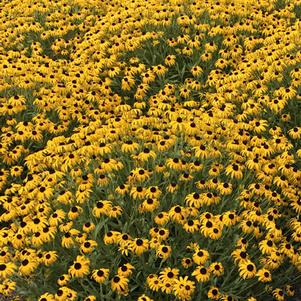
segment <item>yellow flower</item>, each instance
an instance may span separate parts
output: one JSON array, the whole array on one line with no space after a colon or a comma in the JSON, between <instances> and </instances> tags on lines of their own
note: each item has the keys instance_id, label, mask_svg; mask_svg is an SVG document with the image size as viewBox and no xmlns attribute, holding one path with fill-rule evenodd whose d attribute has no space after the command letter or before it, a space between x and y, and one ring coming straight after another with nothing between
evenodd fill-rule
<instances>
[{"instance_id":1,"label":"yellow flower","mask_svg":"<svg viewBox=\"0 0 301 301\"><path fill-rule=\"evenodd\" d=\"M230 175L231 178L237 179L241 179L243 176L243 168L239 164L235 163L232 164L227 166L225 170L226 175Z\"/></svg>"},{"instance_id":2,"label":"yellow flower","mask_svg":"<svg viewBox=\"0 0 301 301\"><path fill-rule=\"evenodd\" d=\"M263 269L258 270L257 274L255 275L258 276L258 280L261 282L265 283L266 282L271 282L272 280L272 276L270 271L266 269L262 268Z\"/></svg>"},{"instance_id":3,"label":"yellow flower","mask_svg":"<svg viewBox=\"0 0 301 301\"><path fill-rule=\"evenodd\" d=\"M179 279L175 279L175 281L173 285L173 288L175 296L180 300L191 300L196 287L195 284L195 282L188 279L188 276L184 276L186 277L179 277Z\"/></svg>"},{"instance_id":4,"label":"yellow flower","mask_svg":"<svg viewBox=\"0 0 301 301\"><path fill-rule=\"evenodd\" d=\"M220 293L218 288L216 287L211 287L208 292L207 294L208 298L212 299L213 300L219 300L220 296Z\"/></svg>"},{"instance_id":5,"label":"yellow flower","mask_svg":"<svg viewBox=\"0 0 301 301\"><path fill-rule=\"evenodd\" d=\"M55 298L53 294L47 293L43 293L45 294L42 294L38 300L39 301L55 301Z\"/></svg>"},{"instance_id":6,"label":"yellow flower","mask_svg":"<svg viewBox=\"0 0 301 301\"><path fill-rule=\"evenodd\" d=\"M96 301L97 300L95 296L94 295L90 295L83 300L84 301Z\"/></svg>"},{"instance_id":7,"label":"yellow flower","mask_svg":"<svg viewBox=\"0 0 301 301\"><path fill-rule=\"evenodd\" d=\"M210 270L207 268L203 266L198 266L192 273L191 275L195 277L198 282L205 282L209 281L211 275L210 274Z\"/></svg>"},{"instance_id":8,"label":"yellow flower","mask_svg":"<svg viewBox=\"0 0 301 301\"><path fill-rule=\"evenodd\" d=\"M19 268L19 271L22 276L28 276L34 273L38 266L39 265L37 261L31 258L25 258L25 259L21 261L21 264Z\"/></svg>"},{"instance_id":9,"label":"yellow flower","mask_svg":"<svg viewBox=\"0 0 301 301\"><path fill-rule=\"evenodd\" d=\"M175 64L176 58L176 56L174 55L170 55L166 56L166 57L164 61L167 66L171 66Z\"/></svg>"},{"instance_id":10,"label":"yellow flower","mask_svg":"<svg viewBox=\"0 0 301 301\"><path fill-rule=\"evenodd\" d=\"M13 275L16 269L16 265L14 263L10 262L0 262L0 276L2 279L6 279Z\"/></svg>"},{"instance_id":11,"label":"yellow flower","mask_svg":"<svg viewBox=\"0 0 301 301\"><path fill-rule=\"evenodd\" d=\"M66 274L64 274L60 276L57 281L58 285L62 286L67 285L71 278L70 275Z\"/></svg>"},{"instance_id":12,"label":"yellow flower","mask_svg":"<svg viewBox=\"0 0 301 301\"><path fill-rule=\"evenodd\" d=\"M277 301L281 301L285 300L285 296L283 290L279 288L277 288L273 290L272 293L273 296Z\"/></svg>"},{"instance_id":13,"label":"yellow flower","mask_svg":"<svg viewBox=\"0 0 301 301\"><path fill-rule=\"evenodd\" d=\"M166 245L162 245L158 247L157 246L156 252L156 256L165 260L169 257L172 251L171 247Z\"/></svg>"},{"instance_id":14,"label":"yellow flower","mask_svg":"<svg viewBox=\"0 0 301 301\"><path fill-rule=\"evenodd\" d=\"M124 264L118 268L118 275L120 275L124 277L130 277L132 275L134 268L135 270L134 266L129 263L125 263L127 264Z\"/></svg>"},{"instance_id":15,"label":"yellow flower","mask_svg":"<svg viewBox=\"0 0 301 301\"><path fill-rule=\"evenodd\" d=\"M198 247L192 257L193 260L196 264L201 265L202 265L208 260L209 256L209 252L207 250L203 249L200 249Z\"/></svg>"},{"instance_id":16,"label":"yellow flower","mask_svg":"<svg viewBox=\"0 0 301 301\"><path fill-rule=\"evenodd\" d=\"M147 239L136 238L131 244L131 247L134 253L139 256L143 254L143 253L149 249L149 243Z\"/></svg>"},{"instance_id":17,"label":"yellow flower","mask_svg":"<svg viewBox=\"0 0 301 301\"><path fill-rule=\"evenodd\" d=\"M223 265L219 262L214 262L210 264L210 268L212 273L216 276L222 276L220 275L224 274L224 269Z\"/></svg>"},{"instance_id":18,"label":"yellow flower","mask_svg":"<svg viewBox=\"0 0 301 301\"><path fill-rule=\"evenodd\" d=\"M139 144L132 141L132 140L128 140L123 144L121 146L121 151L127 153L132 153L138 149L139 148Z\"/></svg>"},{"instance_id":19,"label":"yellow flower","mask_svg":"<svg viewBox=\"0 0 301 301\"><path fill-rule=\"evenodd\" d=\"M128 295L128 282L129 282L128 278L121 276L117 275L112 278L111 283L112 290L117 292L119 294L126 296Z\"/></svg>"},{"instance_id":20,"label":"yellow flower","mask_svg":"<svg viewBox=\"0 0 301 301\"><path fill-rule=\"evenodd\" d=\"M239 265L239 275L244 279L248 279L253 278L256 274L256 267L254 263L249 260L242 262Z\"/></svg>"},{"instance_id":21,"label":"yellow flower","mask_svg":"<svg viewBox=\"0 0 301 301\"><path fill-rule=\"evenodd\" d=\"M97 247L97 243L93 240L87 240L81 244L80 249L82 253L86 254L90 253Z\"/></svg>"},{"instance_id":22,"label":"yellow flower","mask_svg":"<svg viewBox=\"0 0 301 301\"><path fill-rule=\"evenodd\" d=\"M199 66L195 66L191 68L191 72L194 77L197 77L201 75L203 71L201 67Z\"/></svg>"},{"instance_id":23,"label":"yellow flower","mask_svg":"<svg viewBox=\"0 0 301 301\"><path fill-rule=\"evenodd\" d=\"M58 255L56 251L49 251L45 253L44 256L43 260L46 266L48 266L54 263L58 259Z\"/></svg>"},{"instance_id":24,"label":"yellow flower","mask_svg":"<svg viewBox=\"0 0 301 301\"><path fill-rule=\"evenodd\" d=\"M78 255L76 258L76 259L73 264L69 267L68 272L73 278L78 277L82 278L83 277L89 274L89 269L90 263L89 259L83 256Z\"/></svg>"},{"instance_id":25,"label":"yellow flower","mask_svg":"<svg viewBox=\"0 0 301 301\"><path fill-rule=\"evenodd\" d=\"M103 240L106 245L116 243L118 242L119 232L115 231L110 231L106 233L103 239Z\"/></svg>"},{"instance_id":26,"label":"yellow flower","mask_svg":"<svg viewBox=\"0 0 301 301\"><path fill-rule=\"evenodd\" d=\"M101 268L102 269L93 270L92 272L92 276L93 280L97 281L96 282L101 284L102 283L108 278L109 274L109 269Z\"/></svg>"},{"instance_id":27,"label":"yellow flower","mask_svg":"<svg viewBox=\"0 0 301 301\"><path fill-rule=\"evenodd\" d=\"M155 301L153 299L144 294L140 296L139 296L137 300L138 301Z\"/></svg>"}]
</instances>

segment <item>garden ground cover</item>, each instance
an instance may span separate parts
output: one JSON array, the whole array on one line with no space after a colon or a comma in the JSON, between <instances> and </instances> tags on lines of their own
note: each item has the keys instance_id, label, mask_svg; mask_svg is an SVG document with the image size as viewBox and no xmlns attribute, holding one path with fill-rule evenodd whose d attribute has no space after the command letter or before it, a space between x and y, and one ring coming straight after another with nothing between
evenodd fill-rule
<instances>
[{"instance_id":1,"label":"garden ground cover","mask_svg":"<svg viewBox=\"0 0 301 301\"><path fill-rule=\"evenodd\" d=\"M25 300L53 301L78 300L126 300L130 301L209 300L237 301L274 300L280 301L292 299L301 279L301 142L301 1L187 0L48 1L1 1L0 8L0 238L0 294L8 297L15 295Z\"/></svg>"}]
</instances>

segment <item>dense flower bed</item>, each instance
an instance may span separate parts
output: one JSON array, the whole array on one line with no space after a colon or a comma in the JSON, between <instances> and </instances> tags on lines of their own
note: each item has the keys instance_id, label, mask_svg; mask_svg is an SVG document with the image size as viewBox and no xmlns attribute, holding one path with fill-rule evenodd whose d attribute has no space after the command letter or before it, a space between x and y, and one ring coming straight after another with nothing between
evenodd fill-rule
<instances>
[{"instance_id":1,"label":"dense flower bed","mask_svg":"<svg viewBox=\"0 0 301 301\"><path fill-rule=\"evenodd\" d=\"M50 301L55 300L140 300L225 300L285 300L294 295L294 286L300 278L301 264L301 143L301 1L231 0L151 0L147 1L131 0L96 1L92 0L2 0L0 11L0 205L0 293L7 296L16 294L28 300Z\"/></svg>"}]
</instances>

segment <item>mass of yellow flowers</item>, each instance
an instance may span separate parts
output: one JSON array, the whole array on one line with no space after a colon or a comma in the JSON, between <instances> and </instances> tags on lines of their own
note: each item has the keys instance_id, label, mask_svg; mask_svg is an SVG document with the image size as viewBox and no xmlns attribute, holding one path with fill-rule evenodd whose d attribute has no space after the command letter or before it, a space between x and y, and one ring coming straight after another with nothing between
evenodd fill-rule
<instances>
[{"instance_id":1,"label":"mass of yellow flowers","mask_svg":"<svg viewBox=\"0 0 301 301\"><path fill-rule=\"evenodd\" d=\"M244 301L292 300L296 287L301 286L301 0L82 0L2 0L0 8L0 300L57 301L195 301L203 300Z\"/></svg>"}]
</instances>

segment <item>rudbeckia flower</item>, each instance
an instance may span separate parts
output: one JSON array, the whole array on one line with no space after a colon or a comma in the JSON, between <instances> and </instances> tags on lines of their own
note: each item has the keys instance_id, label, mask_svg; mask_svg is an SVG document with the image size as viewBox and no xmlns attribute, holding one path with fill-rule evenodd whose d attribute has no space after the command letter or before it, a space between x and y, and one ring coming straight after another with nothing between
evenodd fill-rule
<instances>
[{"instance_id":1,"label":"rudbeckia flower","mask_svg":"<svg viewBox=\"0 0 301 301\"><path fill-rule=\"evenodd\" d=\"M133 242L132 241L131 247L134 253L138 255L139 256L143 254L143 253L149 249L149 243L147 239L136 238Z\"/></svg>"},{"instance_id":2,"label":"rudbeckia flower","mask_svg":"<svg viewBox=\"0 0 301 301\"><path fill-rule=\"evenodd\" d=\"M7 279L14 274L14 273L16 269L16 265L14 263L6 262L8 263L2 262L0 264L0 277L3 279Z\"/></svg>"},{"instance_id":3,"label":"rudbeckia flower","mask_svg":"<svg viewBox=\"0 0 301 301\"><path fill-rule=\"evenodd\" d=\"M111 280L111 284L112 290L117 292L118 293L122 295L128 295L128 278L122 276L116 275Z\"/></svg>"},{"instance_id":4,"label":"rudbeckia flower","mask_svg":"<svg viewBox=\"0 0 301 301\"><path fill-rule=\"evenodd\" d=\"M233 164L227 166L225 170L226 175L230 175L231 178L237 179L241 179L243 176L243 168L239 165L237 163L233 163Z\"/></svg>"},{"instance_id":5,"label":"rudbeckia flower","mask_svg":"<svg viewBox=\"0 0 301 301\"><path fill-rule=\"evenodd\" d=\"M96 301L96 296L92 295L90 295L83 300L85 301Z\"/></svg>"},{"instance_id":6,"label":"rudbeckia flower","mask_svg":"<svg viewBox=\"0 0 301 301\"><path fill-rule=\"evenodd\" d=\"M67 285L71 278L70 275L66 274L64 274L60 276L57 281L58 285L62 286Z\"/></svg>"},{"instance_id":7,"label":"rudbeckia flower","mask_svg":"<svg viewBox=\"0 0 301 301\"><path fill-rule=\"evenodd\" d=\"M102 269L93 270L92 275L93 280L97 281L96 282L101 284L102 283L108 278L109 274L109 269L101 268Z\"/></svg>"},{"instance_id":8,"label":"rudbeckia flower","mask_svg":"<svg viewBox=\"0 0 301 301\"><path fill-rule=\"evenodd\" d=\"M184 276L186 277L179 277L179 279L176 279L173 285L173 288L175 296L181 300L191 300L196 287L195 284L195 282L188 279L188 276Z\"/></svg>"},{"instance_id":9,"label":"rudbeckia flower","mask_svg":"<svg viewBox=\"0 0 301 301\"><path fill-rule=\"evenodd\" d=\"M90 253L97 247L97 243L93 240L87 240L81 244L80 249L82 253L86 254Z\"/></svg>"},{"instance_id":10,"label":"rudbeckia flower","mask_svg":"<svg viewBox=\"0 0 301 301\"><path fill-rule=\"evenodd\" d=\"M156 256L165 260L169 257L172 251L171 247L166 245L162 245L158 247L156 251Z\"/></svg>"},{"instance_id":11,"label":"rudbeckia flower","mask_svg":"<svg viewBox=\"0 0 301 301\"><path fill-rule=\"evenodd\" d=\"M283 290L279 288L277 288L273 290L272 294L274 298L278 301L282 301L285 300L285 296Z\"/></svg>"},{"instance_id":12,"label":"rudbeckia flower","mask_svg":"<svg viewBox=\"0 0 301 301\"><path fill-rule=\"evenodd\" d=\"M21 264L19 268L19 273L24 276L28 276L32 274L36 269L38 266L38 262L35 260L31 258L25 258L25 259L21 261Z\"/></svg>"},{"instance_id":13,"label":"rudbeckia flower","mask_svg":"<svg viewBox=\"0 0 301 301\"><path fill-rule=\"evenodd\" d=\"M211 287L208 292L207 294L208 298L212 299L213 300L219 300L220 296L220 293L218 288L216 287Z\"/></svg>"},{"instance_id":14,"label":"rudbeckia flower","mask_svg":"<svg viewBox=\"0 0 301 301\"><path fill-rule=\"evenodd\" d=\"M257 274L256 275L258 276L258 280L261 282L265 283L266 282L271 282L272 280L272 276L270 271L266 269L263 268L263 269L258 270Z\"/></svg>"},{"instance_id":15,"label":"rudbeckia flower","mask_svg":"<svg viewBox=\"0 0 301 301\"><path fill-rule=\"evenodd\" d=\"M247 279L252 278L256 275L256 268L255 264L248 260L244 262L239 264L239 274L243 279Z\"/></svg>"},{"instance_id":16,"label":"rudbeckia flower","mask_svg":"<svg viewBox=\"0 0 301 301\"><path fill-rule=\"evenodd\" d=\"M210 270L207 268L203 266L198 266L192 273L191 275L195 277L198 282L205 282L209 281L211 275L210 274Z\"/></svg>"},{"instance_id":17,"label":"rudbeckia flower","mask_svg":"<svg viewBox=\"0 0 301 301\"><path fill-rule=\"evenodd\" d=\"M53 294L47 293L43 293L45 294L42 294L38 300L39 301L55 301L55 298Z\"/></svg>"},{"instance_id":18,"label":"rudbeckia flower","mask_svg":"<svg viewBox=\"0 0 301 301\"><path fill-rule=\"evenodd\" d=\"M140 296L139 296L137 300L138 301L155 301L153 299L144 294Z\"/></svg>"},{"instance_id":19,"label":"rudbeckia flower","mask_svg":"<svg viewBox=\"0 0 301 301\"><path fill-rule=\"evenodd\" d=\"M69 267L68 272L73 278L77 277L81 278L84 276L89 274L89 270L90 262L86 257L80 255L76 257L76 259L73 264Z\"/></svg>"},{"instance_id":20,"label":"rudbeckia flower","mask_svg":"<svg viewBox=\"0 0 301 301\"><path fill-rule=\"evenodd\" d=\"M130 277L132 275L133 271L135 268L134 266L129 263L126 263L124 264L118 268L118 275L120 275L124 277Z\"/></svg>"}]
</instances>

